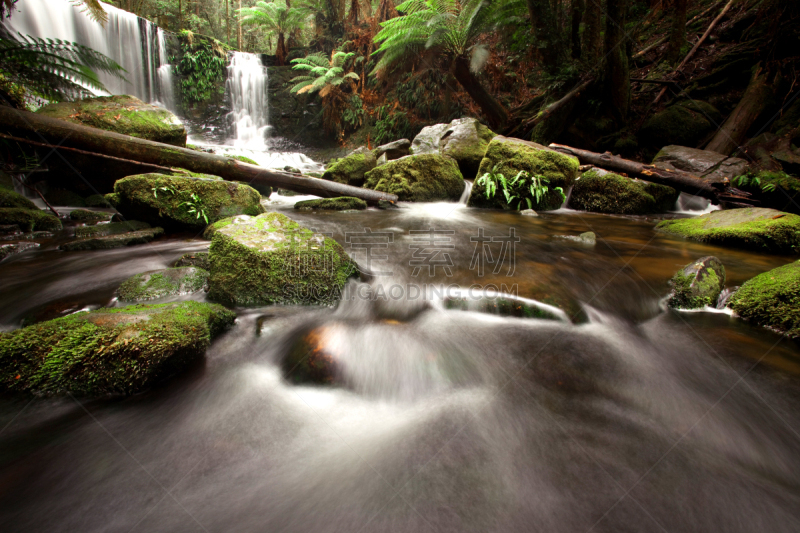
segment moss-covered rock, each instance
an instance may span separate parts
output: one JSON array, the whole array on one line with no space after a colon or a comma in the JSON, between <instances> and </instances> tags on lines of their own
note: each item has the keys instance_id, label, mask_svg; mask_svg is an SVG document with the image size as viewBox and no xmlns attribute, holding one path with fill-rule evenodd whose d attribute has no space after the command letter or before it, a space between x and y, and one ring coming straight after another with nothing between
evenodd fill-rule
<instances>
[{"instance_id":1,"label":"moss-covered rock","mask_svg":"<svg viewBox=\"0 0 800 533\"><path fill-rule=\"evenodd\" d=\"M111 219L113 215L112 213L93 211L82 209L77 209L70 212L70 219L77 222L84 223L94 223L102 221L107 221Z\"/></svg>"},{"instance_id":2,"label":"moss-covered rock","mask_svg":"<svg viewBox=\"0 0 800 533\"><path fill-rule=\"evenodd\" d=\"M142 273L133 276L122 283L116 292L121 302L140 302L170 296L195 293L207 289L209 272L203 269L192 267L184 267L182 268L171 268Z\"/></svg>"},{"instance_id":3,"label":"moss-covered rock","mask_svg":"<svg viewBox=\"0 0 800 533\"><path fill-rule=\"evenodd\" d=\"M136 97L125 95L90 98L73 102L62 102L48 105L38 110L37 113L50 117L144 139L182 147L186 145L187 134L180 120L167 109L144 103Z\"/></svg>"},{"instance_id":4,"label":"moss-covered rock","mask_svg":"<svg viewBox=\"0 0 800 533\"><path fill-rule=\"evenodd\" d=\"M565 194L579 175L579 164L577 159L560 153L535 143L513 138L497 136L490 143L478 173L479 178L473 186L467 205L473 207L497 208L506 209L510 207L502 191L498 189L494 195L487 195L487 186L480 182L480 177L487 173L501 174L508 180L512 180L521 171L525 171L531 176L542 176L546 178L549 191L537 202L530 190L530 181L519 180L511 189L520 207L529 207L537 211L553 210L560 208L563 202L563 196L555 188L561 188ZM526 200L532 201L530 207Z\"/></svg>"},{"instance_id":5,"label":"moss-covered rock","mask_svg":"<svg viewBox=\"0 0 800 533\"><path fill-rule=\"evenodd\" d=\"M328 167L322 175L322 179L359 187L364 185L366 173L374 169L377 164L375 155L364 147L357 150L345 157L337 160Z\"/></svg>"},{"instance_id":6,"label":"moss-covered rock","mask_svg":"<svg viewBox=\"0 0 800 533\"><path fill-rule=\"evenodd\" d=\"M85 207L86 205L84 198L78 194L68 190L60 189L53 189L43 195L49 204L56 206Z\"/></svg>"},{"instance_id":7,"label":"moss-covered rock","mask_svg":"<svg viewBox=\"0 0 800 533\"><path fill-rule=\"evenodd\" d=\"M113 207L107 200L104 195L99 194L95 194L90 196L85 199L85 204L87 207L100 208Z\"/></svg>"},{"instance_id":8,"label":"moss-covered rock","mask_svg":"<svg viewBox=\"0 0 800 533\"><path fill-rule=\"evenodd\" d=\"M746 208L730 210L715 211L699 217L664 221L657 225L656 230L701 242L774 253L797 253L800 248L800 216L764 208Z\"/></svg>"},{"instance_id":9,"label":"moss-covered rock","mask_svg":"<svg viewBox=\"0 0 800 533\"><path fill-rule=\"evenodd\" d=\"M725 285L726 275L724 267L718 258L711 256L706 256L686 266L675 274L670 282L673 290L667 302L670 307L686 309L695 309L709 306L714 307Z\"/></svg>"},{"instance_id":10,"label":"moss-covered rock","mask_svg":"<svg viewBox=\"0 0 800 533\"><path fill-rule=\"evenodd\" d=\"M600 213L615 214L639 215L664 212L673 208L678 197L679 193L670 187L634 179L628 178L615 174L593 170L583 174L574 184L568 206L573 209Z\"/></svg>"},{"instance_id":11,"label":"moss-covered rock","mask_svg":"<svg viewBox=\"0 0 800 533\"><path fill-rule=\"evenodd\" d=\"M163 234L164 230L159 227L118 234L106 235L81 239L62 244L58 248L65 251L109 249L139 244L144 244Z\"/></svg>"},{"instance_id":12,"label":"moss-covered rock","mask_svg":"<svg viewBox=\"0 0 800 533\"><path fill-rule=\"evenodd\" d=\"M249 184L249 185L260 193L263 197L268 198L270 197L273 191L273 188L267 185L253 183ZM242 155L229 155L230 158L249 164L256 166L260 166L257 161Z\"/></svg>"},{"instance_id":13,"label":"moss-covered rock","mask_svg":"<svg viewBox=\"0 0 800 533\"><path fill-rule=\"evenodd\" d=\"M141 305L79 313L33 325L8 333L0 333L0 390L8 392L33 393L41 395L74 394L81 395L132 394L185 369L203 356L212 339L233 324L236 315L221 306L190 302L153 305Z\"/></svg>"},{"instance_id":14,"label":"moss-covered rock","mask_svg":"<svg viewBox=\"0 0 800 533\"><path fill-rule=\"evenodd\" d=\"M139 221L125 221L123 222L114 222L107 224L83 227L79 227L75 229L75 234L76 238L87 238L122 234L135 231L138 231L150 228L150 224Z\"/></svg>"},{"instance_id":15,"label":"moss-covered rock","mask_svg":"<svg viewBox=\"0 0 800 533\"><path fill-rule=\"evenodd\" d=\"M209 297L220 302L235 305L261 305L279 303L331 303L337 300L346 280L357 272L357 266L335 240L313 232L280 213L267 213L256 217L238 216L215 223L209 255L210 270Z\"/></svg>"},{"instance_id":16,"label":"moss-covered rock","mask_svg":"<svg viewBox=\"0 0 800 533\"><path fill-rule=\"evenodd\" d=\"M208 252L199 252L195 253L191 253L185 254L172 265L176 268L185 267L196 267L208 271L210 268L208 257Z\"/></svg>"},{"instance_id":17,"label":"moss-covered rock","mask_svg":"<svg viewBox=\"0 0 800 533\"><path fill-rule=\"evenodd\" d=\"M718 110L706 102L694 101L683 101L669 107L653 115L643 126L640 133L642 139L648 144L658 147L669 145L696 146L703 138L714 130L721 120L721 116Z\"/></svg>"},{"instance_id":18,"label":"moss-covered rock","mask_svg":"<svg viewBox=\"0 0 800 533\"><path fill-rule=\"evenodd\" d=\"M0 188L0 208L12 208L35 209L39 209L33 202L21 195L11 190L4 188Z\"/></svg>"},{"instance_id":19,"label":"moss-covered rock","mask_svg":"<svg viewBox=\"0 0 800 533\"><path fill-rule=\"evenodd\" d=\"M167 176L160 174L143 174L128 177L115 182L114 191L117 196L115 207L127 218L145 221L169 231L193 230L198 231L219 220L240 214L257 215L265 211L260 203L261 195L254 189L241 183L210 179Z\"/></svg>"},{"instance_id":20,"label":"moss-covered rock","mask_svg":"<svg viewBox=\"0 0 800 533\"><path fill-rule=\"evenodd\" d=\"M728 300L728 306L735 311L738 315L759 325L765 326L794 338L800 337L800 262L794 262L761 274L745 282Z\"/></svg>"},{"instance_id":21,"label":"moss-covered rock","mask_svg":"<svg viewBox=\"0 0 800 533\"><path fill-rule=\"evenodd\" d=\"M497 136L494 132L474 118L460 118L452 121L441 136L439 143L440 154L453 158L457 163L465 179L472 179L476 177L483 158L492 139Z\"/></svg>"},{"instance_id":22,"label":"moss-covered rock","mask_svg":"<svg viewBox=\"0 0 800 533\"><path fill-rule=\"evenodd\" d=\"M464 189L465 185L463 177L456 163L453 159L436 154L425 154L423 155L414 155L391 161L367 173L364 187L370 189L397 195L400 201L427 202L452 200L458 200Z\"/></svg>"},{"instance_id":23,"label":"moss-covered rock","mask_svg":"<svg viewBox=\"0 0 800 533\"><path fill-rule=\"evenodd\" d=\"M56 231L62 229L62 225L60 220L54 216L39 209L11 208L0 208L0 225L17 225L23 232L40 231Z\"/></svg>"},{"instance_id":24,"label":"moss-covered rock","mask_svg":"<svg viewBox=\"0 0 800 533\"><path fill-rule=\"evenodd\" d=\"M336 197L302 201L298 202L294 205L294 209L307 210L334 210L338 211L349 210L362 210L367 208L367 203L363 200L352 197Z\"/></svg>"}]
</instances>

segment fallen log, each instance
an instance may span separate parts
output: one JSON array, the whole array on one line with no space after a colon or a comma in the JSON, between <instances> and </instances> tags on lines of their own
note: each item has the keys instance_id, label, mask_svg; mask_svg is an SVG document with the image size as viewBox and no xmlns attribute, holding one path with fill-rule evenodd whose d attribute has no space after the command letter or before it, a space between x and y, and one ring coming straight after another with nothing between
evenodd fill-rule
<instances>
[{"instance_id":1,"label":"fallen log","mask_svg":"<svg viewBox=\"0 0 800 533\"><path fill-rule=\"evenodd\" d=\"M219 176L227 180L281 188L304 194L326 197L349 196L359 198L374 206L380 201L396 202L399 198L395 195L281 171L267 169L238 161L230 157L204 153L76 124L0 105L0 127L17 137L28 137L47 144L55 150L59 143L66 147L162 167L179 167L195 172Z\"/></svg>"},{"instance_id":2,"label":"fallen log","mask_svg":"<svg viewBox=\"0 0 800 533\"><path fill-rule=\"evenodd\" d=\"M706 198L715 203L735 201L745 204L757 203L743 194L739 194L724 185L707 182L689 173L677 170L670 170L664 169L615 156L607 152L602 154L558 144L550 144L549 148L565 154L577 157L582 166L588 164L611 171L621 173L651 182L669 186L681 192Z\"/></svg>"}]
</instances>

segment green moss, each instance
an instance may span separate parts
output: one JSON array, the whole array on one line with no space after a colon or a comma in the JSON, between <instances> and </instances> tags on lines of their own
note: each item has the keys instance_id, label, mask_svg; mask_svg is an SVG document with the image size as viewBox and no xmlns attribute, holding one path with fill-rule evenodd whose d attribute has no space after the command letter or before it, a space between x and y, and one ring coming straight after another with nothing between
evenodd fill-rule
<instances>
[{"instance_id":1,"label":"green moss","mask_svg":"<svg viewBox=\"0 0 800 533\"><path fill-rule=\"evenodd\" d=\"M208 271L210 268L207 252L194 253L184 254L179 260L174 263L173 267L188 267L186 266L196 267Z\"/></svg>"},{"instance_id":2,"label":"green moss","mask_svg":"<svg viewBox=\"0 0 800 533\"><path fill-rule=\"evenodd\" d=\"M376 159L373 153L365 150L366 151L353 153L330 164L323 174L322 179L350 185L360 187L364 185L366 173L374 169L377 164Z\"/></svg>"},{"instance_id":3,"label":"green moss","mask_svg":"<svg viewBox=\"0 0 800 533\"><path fill-rule=\"evenodd\" d=\"M184 369L203 355L211 340L234 322L235 314L218 305L184 302L154 305L140 305L75 314L41 323L8 333L0 334L0 390L51 395L68 393L82 395L132 394Z\"/></svg>"},{"instance_id":4,"label":"green moss","mask_svg":"<svg viewBox=\"0 0 800 533\"><path fill-rule=\"evenodd\" d=\"M35 209L11 208L0 208L0 225L18 225L23 232L40 231L57 231L62 229L61 221L56 217L41 210Z\"/></svg>"},{"instance_id":5,"label":"green moss","mask_svg":"<svg viewBox=\"0 0 800 533\"><path fill-rule=\"evenodd\" d=\"M352 197L336 197L302 201L298 202L294 205L294 209L323 210L334 210L338 211L349 210L362 210L367 208L367 203L363 200Z\"/></svg>"},{"instance_id":6,"label":"green moss","mask_svg":"<svg viewBox=\"0 0 800 533\"><path fill-rule=\"evenodd\" d=\"M209 297L220 302L235 305L261 305L279 303L331 303L337 300L347 278L355 274L357 267L335 240L315 233L280 213L267 213L254 218L239 216L227 224L218 224L212 238L209 257L211 275Z\"/></svg>"},{"instance_id":7,"label":"green moss","mask_svg":"<svg viewBox=\"0 0 800 533\"><path fill-rule=\"evenodd\" d=\"M207 226L205 217L196 215L198 211L205 213L209 224L225 218L240 214L257 215L265 211L260 203L261 195L251 187L237 182L169 176L158 174L143 174L125 178L114 183L114 191L119 196L115 206L126 218L141 220L163 227L167 230L200 230ZM195 200L194 194L199 200Z\"/></svg>"},{"instance_id":8,"label":"green moss","mask_svg":"<svg viewBox=\"0 0 800 533\"><path fill-rule=\"evenodd\" d=\"M0 208L12 208L35 209L39 209L33 202L21 195L11 190L3 188L0 188Z\"/></svg>"},{"instance_id":9,"label":"green moss","mask_svg":"<svg viewBox=\"0 0 800 533\"><path fill-rule=\"evenodd\" d=\"M120 199L118 194L114 193L108 193L104 195L105 199L111 207L116 207L118 204Z\"/></svg>"},{"instance_id":10,"label":"green moss","mask_svg":"<svg viewBox=\"0 0 800 533\"><path fill-rule=\"evenodd\" d=\"M45 198L51 205L58 206L85 207L85 201L83 197L71 191L57 189L50 191L44 195Z\"/></svg>"},{"instance_id":11,"label":"green moss","mask_svg":"<svg viewBox=\"0 0 800 533\"><path fill-rule=\"evenodd\" d=\"M87 207L101 208L108 207L113 207L104 196L99 194L89 196L85 199L85 203Z\"/></svg>"},{"instance_id":12,"label":"green moss","mask_svg":"<svg viewBox=\"0 0 800 533\"><path fill-rule=\"evenodd\" d=\"M641 133L642 138L647 142L658 147L669 145L694 146L698 143L720 123L721 117L718 111L708 103L702 102L680 102L656 114L648 120L642 128Z\"/></svg>"},{"instance_id":13,"label":"green moss","mask_svg":"<svg viewBox=\"0 0 800 533\"><path fill-rule=\"evenodd\" d=\"M579 164L576 159L545 148L534 143L498 136L491 142L478 172L479 177L488 172L503 174L507 179L511 179L521 171L525 171L532 175L545 176L548 180L549 192L537 203L529 191L519 190L520 198L531 198L532 208L537 211L560 209L563 199L554 188L561 187L566 194L579 174ZM493 198L487 198L484 184L475 184L468 201L468 206L507 209L508 205L502 193L495 194Z\"/></svg>"},{"instance_id":14,"label":"green moss","mask_svg":"<svg viewBox=\"0 0 800 533\"><path fill-rule=\"evenodd\" d=\"M255 161L254 160L244 156L238 155L231 155L229 157L238 161L257 166L259 166L259 164Z\"/></svg>"},{"instance_id":15,"label":"green moss","mask_svg":"<svg viewBox=\"0 0 800 533\"><path fill-rule=\"evenodd\" d=\"M71 220L83 223L91 223L110 220L112 216L111 213L92 211L81 209L75 209L70 214L70 218Z\"/></svg>"},{"instance_id":16,"label":"green moss","mask_svg":"<svg viewBox=\"0 0 800 533\"><path fill-rule=\"evenodd\" d=\"M460 118L452 121L442 135L439 141L441 155L453 158L457 163L464 177L471 180L476 176L483 158L491 141L497 134L474 118Z\"/></svg>"},{"instance_id":17,"label":"green moss","mask_svg":"<svg viewBox=\"0 0 800 533\"><path fill-rule=\"evenodd\" d=\"M656 228L656 230L684 237L696 241L774 253L796 253L800 248L800 216L762 208L747 208L724 211L717 211L695 218L662 221Z\"/></svg>"},{"instance_id":18,"label":"green moss","mask_svg":"<svg viewBox=\"0 0 800 533\"><path fill-rule=\"evenodd\" d=\"M670 187L627 178L616 174L607 174L601 175L594 170L586 173L574 184L570 198L569 207L574 209L601 213L639 215L662 212L671 209L674 205L679 193Z\"/></svg>"},{"instance_id":19,"label":"green moss","mask_svg":"<svg viewBox=\"0 0 800 533\"><path fill-rule=\"evenodd\" d=\"M675 274L669 283L673 286L673 291L668 301L669 307L687 309L696 309L708 306L715 307L718 297L724 288L726 276L724 266L716 257L706 257L688 265Z\"/></svg>"},{"instance_id":20,"label":"green moss","mask_svg":"<svg viewBox=\"0 0 800 533\"><path fill-rule=\"evenodd\" d=\"M800 337L800 262L794 262L759 275L748 281L731 296L728 304L738 315L759 325L766 326L783 333L793 338Z\"/></svg>"},{"instance_id":21,"label":"green moss","mask_svg":"<svg viewBox=\"0 0 800 533\"><path fill-rule=\"evenodd\" d=\"M365 188L397 195L400 201L427 202L453 200L458 200L464 189L464 180L456 162L450 158L435 154L423 154L410 156L389 162L368 172L366 176Z\"/></svg>"},{"instance_id":22,"label":"green moss","mask_svg":"<svg viewBox=\"0 0 800 533\"><path fill-rule=\"evenodd\" d=\"M202 290L207 287L209 273L205 270L193 267L185 267L181 268L174 268L134 275L123 282L118 289L117 293L121 301L131 302L144 301L169 296L194 293Z\"/></svg>"},{"instance_id":23,"label":"green moss","mask_svg":"<svg viewBox=\"0 0 800 533\"><path fill-rule=\"evenodd\" d=\"M734 177L733 182L735 186L752 194L760 202L762 206L793 213L800 214L800 180L783 172L761 171L756 173L752 171L741 177Z\"/></svg>"}]
</instances>

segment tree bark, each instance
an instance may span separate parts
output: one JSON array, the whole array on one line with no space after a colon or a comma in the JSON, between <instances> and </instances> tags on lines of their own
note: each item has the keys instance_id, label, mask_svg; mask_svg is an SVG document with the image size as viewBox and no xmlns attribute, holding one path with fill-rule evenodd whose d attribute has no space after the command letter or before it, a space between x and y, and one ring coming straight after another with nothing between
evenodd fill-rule
<instances>
[{"instance_id":1,"label":"tree bark","mask_svg":"<svg viewBox=\"0 0 800 533\"><path fill-rule=\"evenodd\" d=\"M560 36L560 30L553 6L549 0L527 0L527 6L531 19L532 31L537 43L540 58L546 70L553 73L561 65L564 54Z\"/></svg>"},{"instance_id":2,"label":"tree bark","mask_svg":"<svg viewBox=\"0 0 800 533\"><path fill-rule=\"evenodd\" d=\"M471 72L469 62L466 58L458 57L455 62L455 77L459 83L487 116L493 128L500 128L505 124L508 118L508 114L506 110L481 84L475 75Z\"/></svg>"},{"instance_id":3,"label":"tree bark","mask_svg":"<svg viewBox=\"0 0 800 533\"><path fill-rule=\"evenodd\" d=\"M228 157L200 152L76 124L0 105L0 124L11 133L20 137L30 137L40 141L44 139L55 146L60 143L64 146L165 167L177 167L200 173L215 175L228 180L288 189L297 192L324 197L350 196L362 199L373 205L382 200L396 202L396 195L351 186L325 180L307 177L297 174L271 170L241 162Z\"/></svg>"},{"instance_id":4,"label":"tree bark","mask_svg":"<svg viewBox=\"0 0 800 533\"><path fill-rule=\"evenodd\" d=\"M583 13L585 8L583 0L572 0L571 7L572 12L571 16L572 20L571 34L572 54L572 58L576 59L580 59L582 55L580 33L580 25L583 17Z\"/></svg>"},{"instance_id":5,"label":"tree bark","mask_svg":"<svg viewBox=\"0 0 800 533\"><path fill-rule=\"evenodd\" d=\"M677 62L681 56L681 52L687 43L686 32L687 0L673 0L672 19L669 49L667 55L667 61L673 64Z\"/></svg>"},{"instance_id":6,"label":"tree bark","mask_svg":"<svg viewBox=\"0 0 800 533\"><path fill-rule=\"evenodd\" d=\"M627 0L608 0L604 49L606 58L604 88L605 100L617 122L624 123L627 119L630 106L630 80L627 47L625 42L626 36L624 28L627 10Z\"/></svg>"},{"instance_id":7,"label":"tree bark","mask_svg":"<svg viewBox=\"0 0 800 533\"><path fill-rule=\"evenodd\" d=\"M384 22L398 16L398 13L395 7L393 0L381 0L378 8L377 19L378 22Z\"/></svg>"},{"instance_id":8,"label":"tree bark","mask_svg":"<svg viewBox=\"0 0 800 533\"><path fill-rule=\"evenodd\" d=\"M242 49L242 29L241 18L242 0L239 0L239 10L237 14L238 29L237 38L237 48L240 52Z\"/></svg>"},{"instance_id":9,"label":"tree bark","mask_svg":"<svg viewBox=\"0 0 800 533\"><path fill-rule=\"evenodd\" d=\"M276 60L279 66L285 66L288 53L286 49L285 38L284 33L279 33L276 48Z\"/></svg>"},{"instance_id":10,"label":"tree bark","mask_svg":"<svg viewBox=\"0 0 800 533\"><path fill-rule=\"evenodd\" d=\"M589 63L593 63L601 57L603 48L601 27L603 18L602 0L586 0L584 35L583 43L584 51L583 56Z\"/></svg>"}]
</instances>

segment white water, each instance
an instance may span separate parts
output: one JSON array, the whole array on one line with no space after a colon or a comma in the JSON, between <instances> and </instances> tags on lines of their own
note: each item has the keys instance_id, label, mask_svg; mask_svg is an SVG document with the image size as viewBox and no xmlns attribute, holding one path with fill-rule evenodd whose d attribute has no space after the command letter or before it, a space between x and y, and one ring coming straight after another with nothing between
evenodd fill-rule
<instances>
[{"instance_id":1,"label":"white water","mask_svg":"<svg viewBox=\"0 0 800 533\"><path fill-rule=\"evenodd\" d=\"M226 90L230 96L232 107L232 114L234 129L234 147L263 151L267 151L266 140L268 132L268 75L267 68L263 66L258 55L240 52L234 52L231 57L226 84Z\"/></svg>"},{"instance_id":2,"label":"white water","mask_svg":"<svg viewBox=\"0 0 800 533\"><path fill-rule=\"evenodd\" d=\"M703 215L720 209L720 206L714 205L707 199L685 193L681 193L676 203L674 212L681 214L699 215Z\"/></svg>"}]
</instances>

